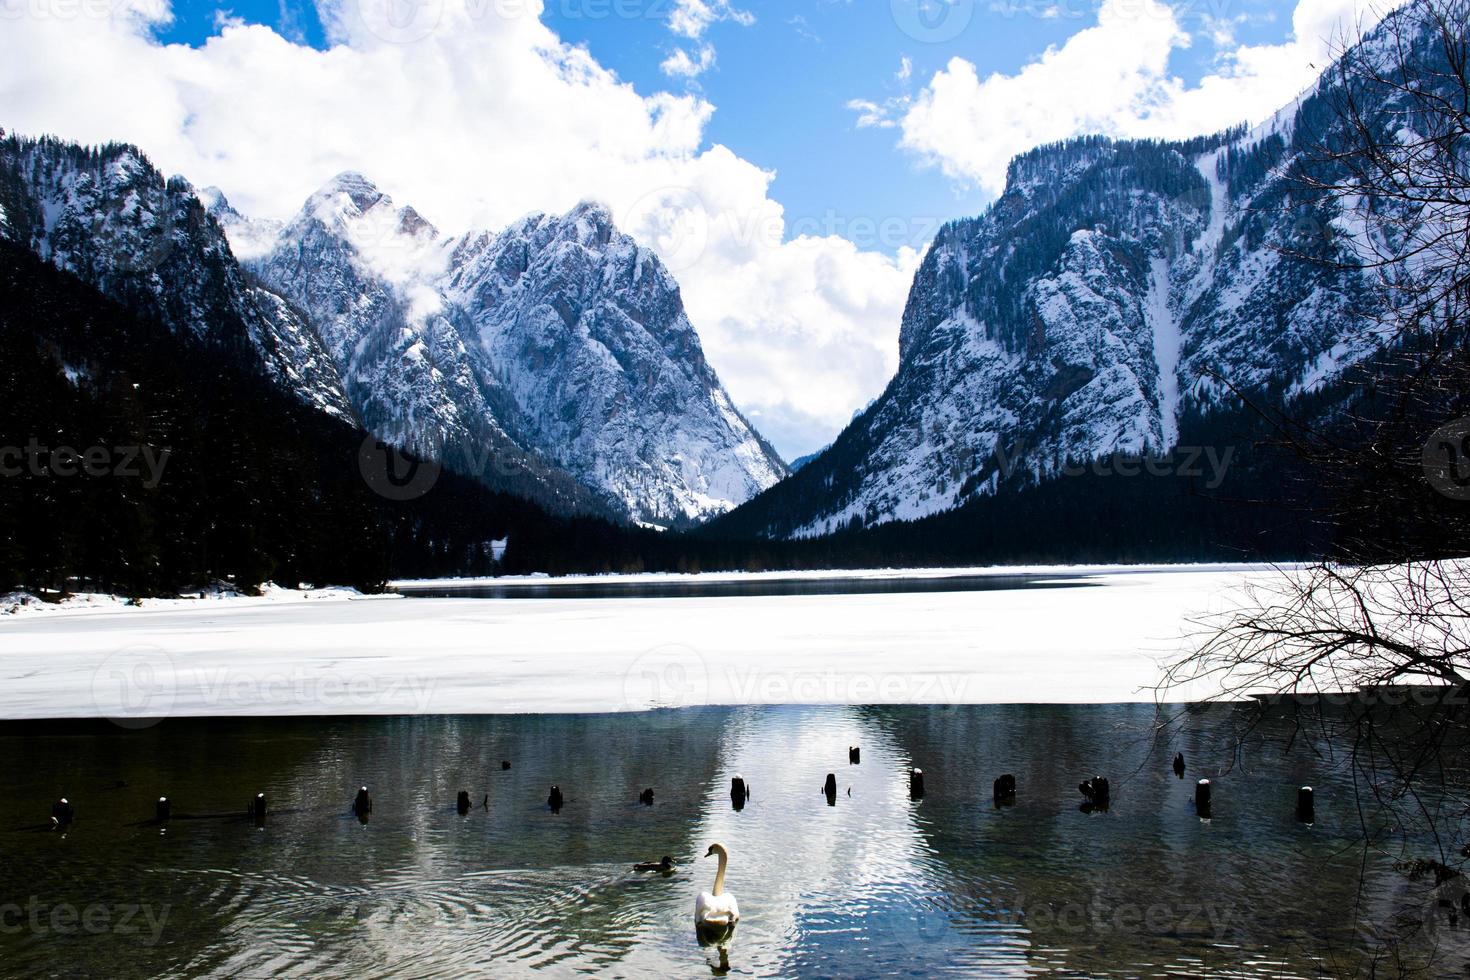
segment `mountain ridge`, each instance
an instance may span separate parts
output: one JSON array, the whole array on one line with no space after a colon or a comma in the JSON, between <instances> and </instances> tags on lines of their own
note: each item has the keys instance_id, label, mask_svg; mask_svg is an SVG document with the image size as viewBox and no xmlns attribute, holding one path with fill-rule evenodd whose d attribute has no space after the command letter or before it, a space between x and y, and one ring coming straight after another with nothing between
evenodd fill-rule
<instances>
[{"instance_id":1,"label":"mountain ridge","mask_svg":"<svg viewBox=\"0 0 1470 980\"><path fill-rule=\"evenodd\" d=\"M617 229L606 206L585 201L563 215L532 214L498 232L472 231L447 239L411 207L401 208L361 174L346 172L327 182L279 232L272 246L245 265L264 282L310 312L347 381L349 397L371 427L416 451L497 458L503 445L514 445L601 495L608 506L645 523L679 527L729 509L785 475L785 465L733 404L705 359L674 280L656 257ZM241 219L233 226L254 243L256 226Z\"/></svg>"},{"instance_id":2,"label":"mountain ridge","mask_svg":"<svg viewBox=\"0 0 1470 980\"><path fill-rule=\"evenodd\" d=\"M1274 407L1330 384L1383 344L1382 301L1369 274L1356 270L1361 231L1345 204L1308 193L1297 175L1338 124L1333 105L1342 83L1330 69L1312 86L1260 125L1184 140L1125 140L1091 135L1034 148L1009 162L1005 192L981 214L942 226L915 273L902 321L899 369L884 391L825 451L782 484L714 523L722 532L797 538L944 513L978 498L1036 485L1109 455L1161 456L1177 448L1181 418L1227 409L1248 395ZM1369 33L1356 52L1374 58L1394 20ZM1412 4L1389 17L1413 17Z\"/></svg>"}]
</instances>

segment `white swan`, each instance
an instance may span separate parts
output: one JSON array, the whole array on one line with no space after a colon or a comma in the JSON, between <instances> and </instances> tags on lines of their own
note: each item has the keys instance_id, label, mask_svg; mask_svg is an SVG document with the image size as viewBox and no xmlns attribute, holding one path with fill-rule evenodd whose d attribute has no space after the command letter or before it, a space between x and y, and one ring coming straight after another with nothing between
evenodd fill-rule
<instances>
[{"instance_id":1,"label":"white swan","mask_svg":"<svg viewBox=\"0 0 1470 980\"><path fill-rule=\"evenodd\" d=\"M699 894L696 900L695 914L696 926L701 929L720 930L732 928L739 919L738 902L733 894L725 893L723 889L728 860L728 852L722 844L716 843L710 846L705 857L714 855L718 856L718 867L712 891Z\"/></svg>"}]
</instances>

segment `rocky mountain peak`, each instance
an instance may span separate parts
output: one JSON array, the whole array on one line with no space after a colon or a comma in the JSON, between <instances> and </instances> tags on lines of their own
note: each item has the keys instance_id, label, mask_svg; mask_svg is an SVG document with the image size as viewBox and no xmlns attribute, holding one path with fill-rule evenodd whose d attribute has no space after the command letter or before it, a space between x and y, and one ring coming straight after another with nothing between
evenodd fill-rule
<instances>
[{"instance_id":1,"label":"rocky mountain peak","mask_svg":"<svg viewBox=\"0 0 1470 980\"><path fill-rule=\"evenodd\" d=\"M362 419L378 433L410 447L488 464L508 454L533 457L603 500L608 510L666 526L682 524L728 509L778 481L784 465L731 403L706 361L675 284L656 258L618 230L607 206L587 200L561 215L531 214L498 233L476 230L446 241L414 209L398 206L360 174L342 174L314 193L253 268L263 280L308 312L331 350Z\"/></svg>"}]
</instances>

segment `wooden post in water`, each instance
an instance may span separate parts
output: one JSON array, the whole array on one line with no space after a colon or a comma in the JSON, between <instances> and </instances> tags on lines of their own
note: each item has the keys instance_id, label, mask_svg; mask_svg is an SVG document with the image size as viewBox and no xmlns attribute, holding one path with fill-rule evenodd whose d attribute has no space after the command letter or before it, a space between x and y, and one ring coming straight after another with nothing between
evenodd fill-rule
<instances>
[{"instance_id":1,"label":"wooden post in water","mask_svg":"<svg viewBox=\"0 0 1470 980\"><path fill-rule=\"evenodd\" d=\"M1309 824L1315 823L1314 792L1312 786L1301 786L1298 792L1296 812L1298 821Z\"/></svg>"},{"instance_id":2,"label":"wooden post in water","mask_svg":"<svg viewBox=\"0 0 1470 980\"><path fill-rule=\"evenodd\" d=\"M267 799L264 793L259 793L249 804L247 810L248 814L257 825L262 825L265 820L267 809Z\"/></svg>"},{"instance_id":3,"label":"wooden post in water","mask_svg":"<svg viewBox=\"0 0 1470 980\"><path fill-rule=\"evenodd\" d=\"M1002 774L993 782L993 799L996 804L1014 803L1017 793L1017 787L1016 780L1013 774Z\"/></svg>"},{"instance_id":4,"label":"wooden post in water","mask_svg":"<svg viewBox=\"0 0 1470 980\"><path fill-rule=\"evenodd\" d=\"M653 806L655 794L652 787L643 789L639 796L639 801L646 806Z\"/></svg>"},{"instance_id":5,"label":"wooden post in water","mask_svg":"<svg viewBox=\"0 0 1470 980\"><path fill-rule=\"evenodd\" d=\"M837 785L835 773L828 773L824 782L823 791L829 806L835 806L837 791Z\"/></svg>"},{"instance_id":6,"label":"wooden post in water","mask_svg":"<svg viewBox=\"0 0 1470 980\"><path fill-rule=\"evenodd\" d=\"M157 800L155 811L155 821L160 824L168 822L171 816L171 804L166 796L162 796Z\"/></svg>"},{"instance_id":7,"label":"wooden post in water","mask_svg":"<svg viewBox=\"0 0 1470 980\"><path fill-rule=\"evenodd\" d=\"M1173 770L1177 778L1182 779L1185 772L1185 760L1182 753L1176 753L1173 763Z\"/></svg>"},{"instance_id":8,"label":"wooden post in water","mask_svg":"<svg viewBox=\"0 0 1470 980\"><path fill-rule=\"evenodd\" d=\"M1195 806L1198 816L1202 819L1211 819L1211 783L1209 779L1199 779L1195 791Z\"/></svg>"},{"instance_id":9,"label":"wooden post in water","mask_svg":"<svg viewBox=\"0 0 1470 980\"><path fill-rule=\"evenodd\" d=\"M1085 800L1084 809L1094 809L1107 810L1110 805L1110 785L1109 780L1099 775L1094 777L1079 784L1079 789Z\"/></svg>"},{"instance_id":10,"label":"wooden post in water","mask_svg":"<svg viewBox=\"0 0 1470 980\"><path fill-rule=\"evenodd\" d=\"M511 769L511 762L502 759L501 766L501 771L507 771Z\"/></svg>"},{"instance_id":11,"label":"wooden post in water","mask_svg":"<svg viewBox=\"0 0 1470 980\"><path fill-rule=\"evenodd\" d=\"M67 828L74 820L74 807L65 796L52 804L51 811L52 826L56 828Z\"/></svg>"},{"instance_id":12,"label":"wooden post in water","mask_svg":"<svg viewBox=\"0 0 1470 980\"><path fill-rule=\"evenodd\" d=\"M848 759L850 765L858 765L861 761L860 747L850 746L848 749Z\"/></svg>"},{"instance_id":13,"label":"wooden post in water","mask_svg":"<svg viewBox=\"0 0 1470 980\"><path fill-rule=\"evenodd\" d=\"M367 786L362 786L358 791L355 798L353 806L353 810L356 816L361 820L365 821L372 810L372 803Z\"/></svg>"},{"instance_id":14,"label":"wooden post in water","mask_svg":"<svg viewBox=\"0 0 1470 980\"><path fill-rule=\"evenodd\" d=\"M924 775L922 770L918 768L912 768L910 772L910 793L911 799L917 800L923 798L925 794L924 779Z\"/></svg>"},{"instance_id":15,"label":"wooden post in water","mask_svg":"<svg viewBox=\"0 0 1470 980\"><path fill-rule=\"evenodd\" d=\"M472 805L469 793L464 789L458 792L456 807L459 815L463 816L467 815Z\"/></svg>"},{"instance_id":16,"label":"wooden post in water","mask_svg":"<svg viewBox=\"0 0 1470 980\"><path fill-rule=\"evenodd\" d=\"M553 813L559 812L564 804L564 797L558 785L551 785L547 803Z\"/></svg>"},{"instance_id":17,"label":"wooden post in water","mask_svg":"<svg viewBox=\"0 0 1470 980\"><path fill-rule=\"evenodd\" d=\"M736 775L732 777L730 792L730 796L733 808L737 811L742 810L745 803L750 797L750 790L742 776Z\"/></svg>"}]
</instances>

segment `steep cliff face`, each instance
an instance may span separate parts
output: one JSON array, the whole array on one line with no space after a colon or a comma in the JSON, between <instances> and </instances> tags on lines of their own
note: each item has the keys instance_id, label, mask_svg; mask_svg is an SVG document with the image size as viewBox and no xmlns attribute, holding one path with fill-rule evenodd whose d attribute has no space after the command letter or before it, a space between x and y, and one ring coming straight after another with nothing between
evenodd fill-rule
<instances>
[{"instance_id":1,"label":"steep cliff face","mask_svg":"<svg viewBox=\"0 0 1470 980\"><path fill-rule=\"evenodd\" d=\"M733 406L706 362L673 280L655 257L616 230L605 208L585 203L562 217L535 215L498 234L476 232L448 241L411 208L400 208L359 174L343 174L321 188L249 266L262 280L308 313L342 374L349 398L368 427L394 441L483 474L530 470L561 494L594 496L602 507L667 527L726 511L784 476L783 464ZM253 243L260 239L258 226L236 218L233 233Z\"/></svg>"},{"instance_id":2,"label":"steep cliff face","mask_svg":"<svg viewBox=\"0 0 1470 980\"><path fill-rule=\"evenodd\" d=\"M265 372L310 405L350 419L353 413L334 366L309 323L279 298L249 282L236 263L224 233L182 178L165 179L134 147L116 144L93 149L49 139L29 140L12 136L0 141L0 233L107 295L162 322L175 332L237 350L238 358L259 361Z\"/></svg>"},{"instance_id":3,"label":"steep cliff face","mask_svg":"<svg viewBox=\"0 0 1470 980\"><path fill-rule=\"evenodd\" d=\"M1235 402L1243 391L1277 402L1321 387L1383 344L1382 300L1366 272L1356 271L1363 231L1348 203L1307 193L1293 168L1323 166L1316 149L1335 126L1336 79L1329 73L1318 86L1261 126L1185 141L1120 141L1091 136L1033 150L1012 161L1005 192L983 215L949 224L937 235L914 279L902 324L899 369L885 392L829 448L790 480L741 510L730 526L772 536L813 535L850 525L919 517L947 510L976 497L1043 480L1069 465L1119 453L1166 453L1177 446L1181 421Z\"/></svg>"},{"instance_id":4,"label":"steep cliff face","mask_svg":"<svg viewBox=\"0 0 1470 980\"><path fill-rule=\"evenodd\" d=\"M469 318L484 366L514 405L517 434L584 481L605 489L641 519L665 524L711 516L747 499L784 477L785 466L733 405L704 356L699 340L685 313L677 284L656 257L616 229L605 207L584 203L562 217L533 215L496 236L471 235L452 243L443 295Z\"/></svg>"},{"instance_id":5,"label":"steep cliff face","mask_svg":"<svg viewBox=\"0 0 1470 980\"><path fill-rule=\"evenodd\" d=\"M588 494L514 444L495 419L456 326L431 291L417 284L419 277L432 275L439 253L436 231L409 209L400 209L358 174L341 174L310 197L298 214L265 244L256 226L238 218L229 224L232 233L251 242L259 256L246 265L258 278L306 313L343 378L346 395L366 427L383 439L498 482L537 474L555 484L544 489L564 497L563 504L593 506Z\"/></svg>"}]
</instances>

